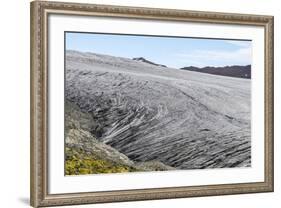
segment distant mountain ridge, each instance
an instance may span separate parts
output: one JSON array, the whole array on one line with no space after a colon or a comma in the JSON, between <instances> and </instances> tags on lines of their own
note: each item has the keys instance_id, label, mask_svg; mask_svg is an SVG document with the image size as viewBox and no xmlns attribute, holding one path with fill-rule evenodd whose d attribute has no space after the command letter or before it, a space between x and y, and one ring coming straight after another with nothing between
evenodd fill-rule
<instances>
[{"instance_id":1,"label":"distant mountain ridge","mask_svg":"<svg viewBox=\"0 0 281 208\"><path fill-rule=\"evenodd\" d=\"M217 75L235 77L242 78L251 79L251 65L242 66L238 65L232 65L234 66L216 67L205 67L201 68L192 66L180 68L183 70L186 70L199 72Z\"/></svg>"},{"instance_id":2,"label":"distant mountain ridge","mask_svg":"<svg viewBox=\"0 0 281 208\"><path fill-rule=\"evenodd\" d=\"M151 64L156 66L167 67L166 65L159 64L152 62L148 60L143 57L137 57L132 59L132 60L138 61L146 63Z\"/></svg>"},{"instance_id":3,"label":"distant mountain ridge","mask_svg":"<svg viewBox=\"0 0 281 208\"><path fill-rule=\"evenodd\" d=\"M180 68L182 70L186 70L198 72L211 74L216 75L227 76L241 78L251 79L251 65L244 65L246 66L240 65L232 65L234 66L215 67L211 67L209 66L201 68L192 66ZM158 64L148 60L143 57L135 57L137 58L133 58L132 60L141 62L149 64L156 66L167 67L166 65Z\"/></svg>"}]
</instances>

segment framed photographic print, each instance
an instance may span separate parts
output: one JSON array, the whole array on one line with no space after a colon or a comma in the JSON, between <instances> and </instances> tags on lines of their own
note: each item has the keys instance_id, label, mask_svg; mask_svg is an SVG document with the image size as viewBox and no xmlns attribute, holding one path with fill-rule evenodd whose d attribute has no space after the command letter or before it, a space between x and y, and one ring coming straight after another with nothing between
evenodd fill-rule
<instances>
[{"instance_id":1,"label":"framed photographic print","mask_svg":"<svg viewBox=\"0 0 281 208\"><path fill-rule=\"evenodd\" d=\"M35 1L31 3L31 203L33 207L144 200L265 192L273 191L273 16L267 16L163 9Z\"/></svg>"}]
</instances>

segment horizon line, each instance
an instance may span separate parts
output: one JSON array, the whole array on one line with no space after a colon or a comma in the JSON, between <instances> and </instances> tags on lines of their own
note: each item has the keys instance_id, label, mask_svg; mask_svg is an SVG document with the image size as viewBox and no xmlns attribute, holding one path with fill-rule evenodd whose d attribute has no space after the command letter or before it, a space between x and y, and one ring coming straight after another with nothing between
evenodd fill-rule
<instances>
[{"instance_id":1,"label":"horizon line","mask_svg":"<svg viewBox=\"0 0 281 208\"><path fill-rule=\"evenodd\" d=\"M188 65L181 67L177 68L165 65L166 64L159 63L150 59L145 57L146 56L139 56L131 58L127 57L119 56L115 56L110 54L98 53L90 51L82 51L70 49L66 49L65 47L65 51L69 51L81 53L85 53L101 55L114 57L128 59L134 61L138 61L136 60L132 60L138 58L143 58L147 61L149 61L155 64L165 66L168 68L182 69L185 68L191 67L201 69L209 67L212 68L222 68L238 66L252 66L252 64L245 64L241 65L237 64L221 65L216 66L214 65L207 65L200 67L201 66Z\"/></svg>"}]
</instances>

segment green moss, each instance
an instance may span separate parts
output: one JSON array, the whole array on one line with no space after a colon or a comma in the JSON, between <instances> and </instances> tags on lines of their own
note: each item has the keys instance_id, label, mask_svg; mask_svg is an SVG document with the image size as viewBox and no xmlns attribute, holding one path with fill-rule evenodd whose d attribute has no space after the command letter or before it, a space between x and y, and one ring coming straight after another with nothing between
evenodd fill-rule
<instances>
[{"instance_id":1,"label":"green moss","mask_svg":"<svg viewBox=\"0 0 281 208\"><path fill-rule=\"evenodd\" d=\"M116 173L131 172L136 171L136 169L132 167L121 164L117 164L111 161L107 161L100 158L91 153L87 152L80 148L70 147L66 147L65 152L66 156L65 167L65 171L66 175L78 175L87 174L108 173Z\"/></svg>"}]
</instances>

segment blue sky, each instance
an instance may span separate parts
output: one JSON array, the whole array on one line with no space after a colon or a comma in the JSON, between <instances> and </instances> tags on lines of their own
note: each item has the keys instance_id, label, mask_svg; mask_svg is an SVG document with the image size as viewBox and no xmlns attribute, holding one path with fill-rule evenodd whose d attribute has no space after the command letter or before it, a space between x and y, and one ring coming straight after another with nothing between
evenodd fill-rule
<instances>
[{"instance_id":1,"label":"blue sky","mask_svg":"<svg viewBox=\"0 0 281 208\"><path fill-rule=\"evenodd\" d=\"M198 66L196 67L213 66L240 65L246 65L251 64L252 57L251 53L252 49L252 41L230 40L204 39L194 38L159 37L151 36L116 35L108 34L81 33L76 33L66 32L66 50L76 50L84 52L91 52L129 58L143 57L153 62L166 65L170 67L179 68L187 66Z\"/></svg>"}]
</instances>

